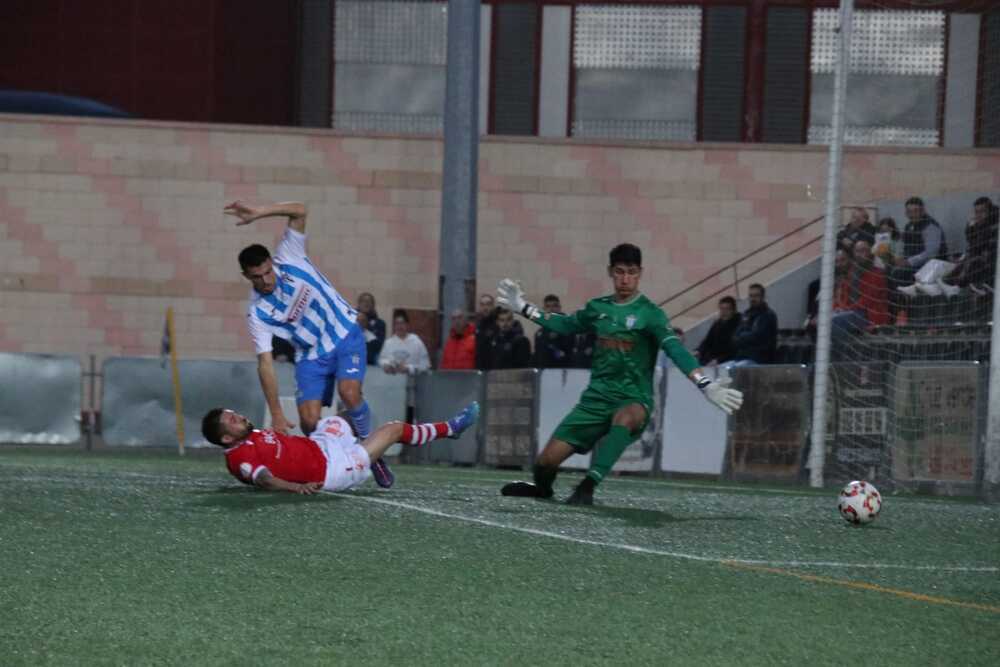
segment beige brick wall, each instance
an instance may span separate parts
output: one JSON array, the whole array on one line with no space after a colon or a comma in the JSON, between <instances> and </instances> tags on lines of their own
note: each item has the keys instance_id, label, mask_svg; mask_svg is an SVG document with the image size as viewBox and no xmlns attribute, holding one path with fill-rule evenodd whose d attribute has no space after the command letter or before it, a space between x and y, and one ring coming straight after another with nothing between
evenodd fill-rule
<instances>
[{"instance_id":1,"label":"beige brick wall","mask_svg":"<svg viewBox=\"0 0 1000 667\"><path fill-rule=\"evenodd\" d=\"M0 118L0 350L76 354L157 354L165 307L175 307L180 355L238 358L252 355L242 316L248 287L239 274L235 257L240 249L253 241L273 245L283 226L278 220L237 228L220 213L225 202L238 198L254 201L298 199L310 206L310 255L345 296L353 300L360 291L373 291L386 319L394 306L431 309L436 306L442 144L437 139L342 136L326 131L6 116ZM826 153L816 148L704 144L632 145L488 138L481 145L478 269L479 291L489 291L504 276L518 277L534 299L554 291L570 310L608 289L605 268L608 248L625 240L642 246L646 256L643 290L658 301L823 213ZM885 198L996 190L1000 185L1000 152L852 148L846 153L843 202L857 205ZM814 246L753 279L766 281L818 252ZM816 225L761 256L762 264L819 232ZM669 313L695 300L695 296L670 304Z\"/></svg>"}]
</instances>

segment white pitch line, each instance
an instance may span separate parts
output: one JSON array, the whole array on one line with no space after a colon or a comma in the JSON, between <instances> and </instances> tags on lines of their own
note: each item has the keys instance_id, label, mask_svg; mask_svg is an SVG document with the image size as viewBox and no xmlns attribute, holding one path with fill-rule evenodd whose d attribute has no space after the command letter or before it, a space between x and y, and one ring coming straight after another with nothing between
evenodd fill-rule
<instances>
[{"instance_id":1,"label":"white pitch line","mask_svg":"<svg viewBox=\"0 0 1000 667\"><path fill-rule=\"evenodd\" d=\"M611 548L636 553L662 556L686 560L719 564L730 563L779 567L815 567L869 569L892 569L914 571L929 571L975 573L1000 573L1000 567L978 566L947 566L870 563L855 563L824 561L775 561L705 556L656 549L626 544L585 539L543 530L512 525L479 518L449 513L406 503L368 496L327 492L340 497L380 504L418 512L433 516L467 522L585 545Z\"/></svg>"}]
</instances>

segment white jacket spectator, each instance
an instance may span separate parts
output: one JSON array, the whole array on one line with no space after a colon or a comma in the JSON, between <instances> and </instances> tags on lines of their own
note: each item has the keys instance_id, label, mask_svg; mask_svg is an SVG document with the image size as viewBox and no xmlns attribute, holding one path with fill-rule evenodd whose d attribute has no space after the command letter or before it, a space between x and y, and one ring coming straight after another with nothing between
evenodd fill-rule
<instances>
[{"instance_id":1,"label":"white jacket spectator","mask_svg":"<svg viewBox=\"0 0 1000 667\"><path fill-rule=\"evenodd\" d=\"M393 318L393 335L386 339L379 357L379 366L389 374L404 373L412 374L429 370L430 366L429 356L425 345L417 335L409 332L409 323L407 313L402 310L397 310Z\"/></svg>"}]
</instances>

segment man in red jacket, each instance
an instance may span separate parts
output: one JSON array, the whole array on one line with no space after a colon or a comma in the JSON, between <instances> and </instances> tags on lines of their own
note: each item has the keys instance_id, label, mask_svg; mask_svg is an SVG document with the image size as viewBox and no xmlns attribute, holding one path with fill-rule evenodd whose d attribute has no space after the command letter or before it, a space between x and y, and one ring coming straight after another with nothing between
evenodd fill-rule
<instances>
[{"instance_id":1,"label":"man in red jacket","mask_svg":"<svg viewBox=\"0 0 1000 667\"><path fill-rule=\"evenodd\" d=\"M474 369L476 358L476 345L475 326L467 320L464 311L457 309L451 313L451 327L443 352L440 369L445 370L455 370Z\"/></svg>"},{"instance_id":2,"label":"man in red jacket","mask_svg":"<svg viewBox=\"0 0 1000 667\"><path fill-rule=\"evenodd\" d=\"M871 246L866 240L860 240L853 245L853 260L847 259L848 264L836 283L833 297L831 325L831 336L837 357L843 357L843 353L849 346L850 338L873 327L888 324L890 320L888 309L888 280L886 274L875 265Z\"/></svg>"}]
</instances>

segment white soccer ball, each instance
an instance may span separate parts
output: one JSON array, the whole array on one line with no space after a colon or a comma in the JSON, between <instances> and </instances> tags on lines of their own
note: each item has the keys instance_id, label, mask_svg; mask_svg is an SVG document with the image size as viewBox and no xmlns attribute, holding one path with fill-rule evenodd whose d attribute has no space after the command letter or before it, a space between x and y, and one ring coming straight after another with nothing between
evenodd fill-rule
<instances>
[{"instance_id":1,"label":"white soccer ball","mask_svg":"<svg viewBox=\"0 0 1000 667\"><path fill-rule=\"evenodd\" d=\"M851 524L865 524L871 522L879 515L882 505L881 496L875 486L865 481L852 481L846 485L840 493L838 507L841 516Z\"/></svg>"}]
</instances>

